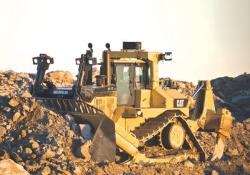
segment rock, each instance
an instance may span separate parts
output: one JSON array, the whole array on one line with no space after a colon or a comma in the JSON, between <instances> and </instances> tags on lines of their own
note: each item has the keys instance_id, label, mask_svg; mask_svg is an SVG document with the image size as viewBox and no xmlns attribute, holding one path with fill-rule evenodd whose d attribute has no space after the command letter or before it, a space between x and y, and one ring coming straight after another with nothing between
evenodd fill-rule
<instances>
[{"instance_id":1,"label":"rock","mask_svg":"<svg viewBox=\"0 0 250 175\"><path fill-rule=\"evenodd\" d=\"M4 150L0 149L0 160L5 159L9 159L9 154Z\"/></svg>"},{"instance_id":2,"label":"rock","mask_svg":"<svg viewBox=\"0 0 250 175\"><path fill-rule=\"evenodd\" d=\"M33 96L27 91L25 91L25 92L21 94L21 97L29 98Z\"/></svg>"},{"instance_id":3,"label":"rock","mask_svg":"<svg viewBox=\"0 0 250 175\"><path fill-rule=\"evenodd\" d=\"M34 159L37 157L36 154L33 154L30 156Z\"/></svg>"},{"instance_id":4,"label":"rock","mask_svg":"<svg viewBox=\"0 0 250 175\"><path fill-rule=\"evenodd\" d=\"M74 135L74 131L70 130L67 132L67 136L70 138L72 138Z\"/></svg>"},{"instance_id":5,"label":"rock","mask_svg":"<svg viewBox=\"0 0 250 175\"><path fill-rule=\"evenodd\" d=\"M48 126L50 126L54 123L53 122L50 118L48 121Z\"/></svg>"},{"instance_id":6,"label":"rock","mask_svg":"<svg viewBox=\"0 0 250 175\"><path fill-rule=\"evenodd\" d=\"M237 128L243 128L243 124L239 122L237 122L236 125Z\"/></svg>"},{"instance_id":7,"label":"rock","mask_svg":"<svg viewBox=\"0 0 250 175\"><path fill-rule=\"evenodd\" d=\"M177 170L173 172L173 175L180 175L180 172Z\"/></svg>"},{"instance_id":8,"label":"rock","mask_svg":"<svg viewBox=\"0 0 250 175\"><path fill-rule=\"evenodd\" d=\"M69 171L65 170L63 170L63 174L67 175L71 175L71 173Z\"/></svg>"},{"instance_id":9,"label":"rock","mask_svg":"<svg viewBox=\"0 0 250 175\"><path fill-rule=\"evenodd\" d=\"M9 102L9 105L13 107L17 107L15 106L19 105L19 102L16 98L12 98Z\"/></svg>"},{"instance_id":10,"label":"rock","mask_svg":"<svg viewBox=\"0 0 250 175\"><path fill-rule=\"evenodd\" d=\"M16 112L13 116L12 118L13 122L15 122L19 120L21 116L20 112Z\"/></svg>"},{"instance_id":11,"label":"rock","mask_svg":"<svg viewBox=\"0 0 250 175\"><path fill-rule=\"evenodd\" d=\"M66 71L52 71L47 73L45 78L47 82L48 81L53 82L54 85L60 87L68 87L72 86L73 82L74 81L73 76L70 72Z\"/></svg>"},{"instance_id":12,"label":"rock","mask_svg":"<svg viewBox=\"0 0 250 175\"><path fill-rule=\"evenodd\" d=\"M5 135L7 131L5 127L1 126L0 127L0 138L1 138Z\"/></svg>"},{"instance_id":13,"label":"rock","mask_svg":"<svg viewBox=\"0 0 250 175\"><path fill-rule=\"evenodd\" d=\"M25 153L29 155L33 153L32 152L31 148L27 147L26 149L25 147Z\"/></svg>"},{"instance_id":14,"label":"rock","mask_svg":"<svg viewBox=\"0 0 250 175\"><path fill-rule=\"evenodd\" d=\"M6 160L1 160L0 163L0 175L29 175L29 173L20 165L14 162L13 160L9 159L4 159Z\"/></svg>"},{"instance_id":15,"label":"rock","mask_svg":"<svg viewBox=\"0 0 250 175\"><path fill-rule=\"evenodd\" d=\"M228 148L227 156L228 155L229 156L233 156L231 157L235 156L239 156L239 151L235 148L231 149L233 148Z\"/></svg>"},{"instance_id":16,"label":"rock","mask_svg":"<svg viewBox=\"0 0 250 175\"><path fill-rule=\"evenodd\" d=\"M219 174L216 170L212 170L211 173L211 175L219 175Z\"/></svg>"},{"instance_id":17,"label":"rock","mask_svg":"<svg viewBox=\"0 0 250 175\"><path fill-rule=\"evenodd\" d=\"M10 154L11 160L12 158L15 162L19 162L24 161L22 159L17 153L13 152Z\"/></svg>"},{"instance_id":18,"label":"rock","mask_svg":"<svg viewBox=\"0 0 250 175\"><path fill-rule=\"evenodd\" d=\"M250 174L250 164L248 163L243 163L242 168L243 166L243 170L245 174Z\"/></svg>"},{"instance_id":19,"label":"rock","mask_svg":"<svg viewBox=\"0 0 250 175\"><path fill-rule=\"evenodd\" d=\"M246 119L249 115L250 97L250 74L243 74L234 78L230 77L223 77L217 78L211 81L215 95L221 99L223 99L221 101L215 100L217 107L226 107L233 112L233 115L238 119L242 120Z\"/></svg>"},{"instance_id":20,"label":"rock","mask_svg":"<svg viewBox=\"0 0 250 175\"><path fill-rule=\"evenodd\" d=\"M216 138L217 137L217 133L215 132L211 132L212 137Z\"/></svg>"},{"instance_id":21,"label":"rock","mask_svg":"<svg viewBox=\"0 0 250 175\"><path fill-rule=\"evenodd\" d=\"M6 124L6 128L8 131L11 127L11 125L9 123L7 126Z\"/></svg>"},{"instance_id":22,"label":"rock","mask_svg":"<svg viewBox=\"0 0 250 175\"><path fill-rule=\"evenodd\" d=\"M49 175L51 172L51 170L49 166L45 166L43 170L42 171L42 175Z\"/></svg>"},{"instance_id":23,"label":"rock","mask_svg":"<svg viewBox=\"0 0 250 175\"><path fill-rule=\"evenodd\" d=\"M8 112L12 111L11 110L11 108L6 106L3 108L3 111Z\"/></svg>"},{"instance_id":24,"label":"rock","mask_svg":"<svg viewBox=\"0 0 250 175\"><path fill-rule=\"evenodd\" d=\"M19 153L23 152L23 147L21 145L18 147L18 151Z\"/></svg>"},{"instance_id":25,"label":"rock","mask_svg":"<svg viewBox=\"0 0 250 175\"><path fill-rule=\"evenodd\" d=\"M63 148L59 148L56 153L57 155L61 155L63 152Z\"/></svg>"},{"instance_id":26,"label":"rock","mask_svg":"<svg viewBox=\"0 0 250 175\"><path fill-rule=\"evenodd\" d=\"M76 166L74 172L75 175L79 175L83 174L80 167L78 166Z\"/></svg>"},{"instance_id":27,"label":"rock","mask_svg":"<svg viewBox=\"0 0 250 175\"><path fill-rule=\"evenodd\" d=\"M22 138L26 137L27 135L27 134L26 130L22 130L21 133Z\"/></svg>"},{"instance_id":28,"label":"rock","mask_svg":"<svg viewBox=\"0 0 250 175\"><path fill-rule=\"evenodd\" d=\"M53 151L49 149L43 154L44 155L40 158L43 159L47 159L55 157L56 153Z\"/></svg>"},{"instance_id":29,"label":"rock","mask_svg":"<svg viewBox=\"0 0 250 175\"><path fill-rule=\"evenodd\" d=\"M245 148L249 149L250 145L249 147L249 142L246 140L244 140L243 143L242 143Z\"/></svg>"},{"instance_id":30,"label":"rock","mask_svg":"<svg viewBox=\"0 0 250 175\"><path fill-rule=\"evenodd\" d=\"M31 145L32 149L37 150L39 147L40 149L39 143L33 140L30 140Z\"/></svg>"},{"instance_id":31,"label":"rock","mask_svg":"<svg viewBox=\"0 0 250 175\"><path fill-rule=\"evenodd\" d=\"M85 158L86 162L88 160L90 160L91 156L89 152L89 146L91 143L92 142L88 141L86 142L82 145L78 147L76 147L75 154L76 156L81 158Z\"/></svg>"},{"instance_id":32,"label":"rock","mask_svg":"<svg viewBox=\"0 0 250 175\"><path fill-rule=\"evenodd\" d=\"M184 166L188 167L189 168L193 168L194 166L194 165L191 161L187 160L184 162Z\"/></svg>"},{"instance_id":33,"label":"rock","mask_svg":"<svg viewBox=\"0 0 250 175\"><path fill-rule=\"evenodd\" d=\"M22 104L22 109L26 111L30 111L30 107L24 104L23 106Z\"/></svg>"},{"instance_id":34,"label":"rock","mask_svg":"<svg viewBox=\"0 0 250 175\"><path fill-rule=\"evenodd\" d=\"M250 123L246 123L245 126L246 130L250 131Z\"/></svg>"}]
</instances>

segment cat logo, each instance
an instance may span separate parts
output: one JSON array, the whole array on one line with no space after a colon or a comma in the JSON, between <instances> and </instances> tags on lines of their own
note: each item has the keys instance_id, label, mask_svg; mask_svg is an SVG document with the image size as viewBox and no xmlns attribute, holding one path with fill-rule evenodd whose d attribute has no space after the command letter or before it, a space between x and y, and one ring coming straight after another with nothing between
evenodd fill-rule
<instances>
[{"instance_id":1,"label":"cat logo","mask_svg":"<svg viewBox=\"0 0 250 175\"><path fill-rule=\"evenodd\" d=\"M176 102L176 107L184 107L184 99L177 99Z\"/></svg>"}]
</instances>

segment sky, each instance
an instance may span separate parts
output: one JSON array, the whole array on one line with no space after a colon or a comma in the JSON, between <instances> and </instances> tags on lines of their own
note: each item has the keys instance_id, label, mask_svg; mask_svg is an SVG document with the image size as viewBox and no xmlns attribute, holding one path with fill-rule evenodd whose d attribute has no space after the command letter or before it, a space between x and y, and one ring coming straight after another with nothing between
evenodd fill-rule
<instances>
[{"instance_id":1,"label":"sky","mask_svg":"<svg viewBox=\"0 0 250 175\"><path fill-rule=\"evenodd\" d=\"M245 72L250 73L250 0L147 0L73 0L0 0L0 70L13 70L19 72L36 72L36 68L32 63L32 57L38 56L41 53L46 53L54 58L55 64L51 65L50 70L67 70L75 74L77 73L77 67L74 60L86 51L88 42L93 43L94 55L101 60L101 54L105 47L105 43L109 42L111 46L111 50L120 50L122 46L122 41L141 41L143 49L148 51L173 52L173 61L161 63L159 66L160 77L170 77L174 79L197 82L199 80L211 79L223 76L236 76Z\"/></svg>"}]
</instances>

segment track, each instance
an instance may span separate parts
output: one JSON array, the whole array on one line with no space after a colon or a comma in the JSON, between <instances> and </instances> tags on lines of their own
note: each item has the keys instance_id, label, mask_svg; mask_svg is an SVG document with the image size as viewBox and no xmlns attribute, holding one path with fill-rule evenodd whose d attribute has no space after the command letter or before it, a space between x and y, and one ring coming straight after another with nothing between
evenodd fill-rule
<instances>
[{"instance_id":1,"label":"track","mask_svg":"<svg viewBox=\"0 0 250 175\"><path fill-rule=\"evenodd\" d=\"M202 148L194 135L184 119L182 118L183 114L181 111L177 110L168 110L161 114L157 117L148 119L140 126L136 128L132 132L136 137L139 141L144 143L148 141L161 132L166 126L172 122L179 122L185 130L186 134L186 138L185 139L187 143L191 149L194 153L199 154L199 159L201 160L205 160L205 154Z\"/></svg>"},{"instance_id":2,"label":"track","mask_svg":"<svg viewBox=\"0 0 250 175\"><path fill-rule=\"evenodd\" d=\"M146 120L142 125L138 127L134 130L132 132L140 142L145 142L149 140L158 134L159 134L162 129L163 128L169 124L174 117L183 115L184 114L177 110L170 110L161 114L157 117Z\"/></svg>"}]
</instances>

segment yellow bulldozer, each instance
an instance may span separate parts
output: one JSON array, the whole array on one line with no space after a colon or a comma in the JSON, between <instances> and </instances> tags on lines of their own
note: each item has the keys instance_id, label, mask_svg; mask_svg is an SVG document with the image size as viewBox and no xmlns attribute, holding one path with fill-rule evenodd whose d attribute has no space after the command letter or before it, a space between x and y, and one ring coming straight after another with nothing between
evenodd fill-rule
<instances>
[{"instance_id":1,"label":"yellow bulldozer","mask_svg":"<svg viewBox=\"0 0 250 175\"><path fill-rule=\"evenodd\" d=\"M206 158L205 152L196 138L195 134L198 130L211 131L217 132L217 141L212 159L219 159L223 156L225 138L229 136L229 132L232 125L232 117L230 111L224 108L215 110L212 87L209 81L199 81L197 88L193 95L196 96L196 107L192 115L190 109L191 97L187 97L180 93L175 89L163 87L159 84L158 65L160 61L167 61L171 60L171 52L162 53L158 52L149 52L141 49L141 42L123 42L123 48L119 51L111 51L110 44L106 43L106 50L103 51L101 63L97 63L97 59L93 57L93 51L91 42L88 46L90 48L79 58L75 60L79 70L76 81L72 88L59 88L54 86L52 82L44 81L45 72L49 67L49 65L54 63L54 59L46 54L41 54L37 57L33 57L33 64L37 65L37 73L34 85L31 89L33 97L52 110L63 115L69 115L73 117L76 123L84 124L90 128L88 137L86 134L86 158L90 158L97 162L108 161L116 161L116 156L120 153L124 153L130 157L129 161L138 162L145 162L152 163L173 161L179 162L189 158L204 161ZM165 150L166 154L163 156L147 156L144 152L145 147L154 140L158 141L154 143ZM100 66L100 74L95 77L97 81L93 82L92 73L92 69L94 65Z\"/></svg>"}]
</instances>

